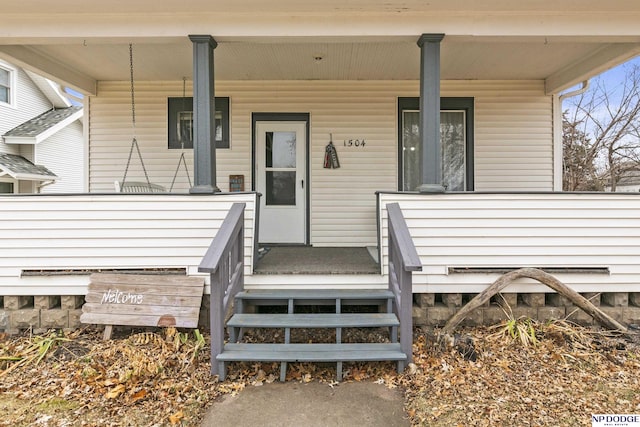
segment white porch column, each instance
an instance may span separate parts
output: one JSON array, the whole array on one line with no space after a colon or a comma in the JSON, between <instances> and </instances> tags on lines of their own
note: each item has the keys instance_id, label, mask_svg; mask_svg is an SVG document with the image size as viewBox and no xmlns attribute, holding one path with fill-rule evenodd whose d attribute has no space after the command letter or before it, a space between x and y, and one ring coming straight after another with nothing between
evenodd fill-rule
<instances>
[{"instance_id":1,"label":"white porch column","mask_svg":"<svg viewBox=\"0 0 640 427\"><path fill-rule=\"evenodd\" d=\"M194 156L194 186L190 189L190 193L209 193L221 192L216 183L216 159L215 136L215 100L214 77L214 55L213 50L217 47L217 43L211 35L188 35L193 44L193 84Z\"/></svg>"},{"instance_id":2,"label":"white porch column","mask_svg":"<svg viewBox=\"0 0 640 427\"><path fill-rule=\"evenodd\" d=\"M444 192L445 189L442 184L442 161L440 135L440 43L445 34L422 34L417 43L421 50L420 87L420 124L421 146L421 157L420 161L421 181L418 191L427 193Z\"/></svg>"}]
</instances>

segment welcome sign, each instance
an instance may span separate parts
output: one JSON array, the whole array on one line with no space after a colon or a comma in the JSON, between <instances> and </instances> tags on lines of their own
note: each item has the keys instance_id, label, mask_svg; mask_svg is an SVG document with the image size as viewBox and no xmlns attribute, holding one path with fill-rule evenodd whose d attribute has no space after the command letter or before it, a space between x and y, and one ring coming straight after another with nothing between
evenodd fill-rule
<instances>
[{"instance_id":1,"label":"welcome sign","mask_svg":"<svg viewBox=\"0 0 640 427\"><path fill-rule=\"evenodd\" d=\"M91 275L82 315L80 319L82 323L93 324L136 326L144 326L197 328L204 287L204 278L179 275L127 274L96 273Z\"/></svg>"}]
</instances>

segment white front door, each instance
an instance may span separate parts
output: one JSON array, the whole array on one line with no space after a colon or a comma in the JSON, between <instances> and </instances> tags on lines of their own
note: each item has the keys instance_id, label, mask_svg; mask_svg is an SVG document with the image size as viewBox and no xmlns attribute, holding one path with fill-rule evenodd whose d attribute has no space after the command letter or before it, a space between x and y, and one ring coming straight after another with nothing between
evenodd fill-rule
<instances>
[{"instance_id":1,"label":"white front door","mask_svg":"<svg viewBox=\"0 0 640 427\"><path fill-rule=\"evenodd\" d=\"M260 210L259 243L273 243L306 244L306 232L306 182L306 122L296 121L257 121L256 126L256 190L262 194Z\"/></svg>"}]
</instances>

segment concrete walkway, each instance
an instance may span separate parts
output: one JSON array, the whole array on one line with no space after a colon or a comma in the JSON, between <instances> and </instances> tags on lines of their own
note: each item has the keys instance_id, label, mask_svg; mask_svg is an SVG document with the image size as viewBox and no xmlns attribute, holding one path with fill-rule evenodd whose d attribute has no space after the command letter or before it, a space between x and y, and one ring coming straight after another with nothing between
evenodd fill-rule
<instances>
[{"instance_id":1,"label":"concrete walkway","mask_svg":"<svg viewBox=\"0 0 640 427\"><path fill-rule=\"evenodd\" d=\"M203 427L215 427L310 426L362 426L379 427L410 426L403 408L404 396L400 390L391 390L384 386L370 382L340 383L332 387L326 384L314 382L306 384L294 382L266 384L258 387L250 386L234 397L228 396L217 402L209 409L202 424Z\"/></svg>"}]
</instances>

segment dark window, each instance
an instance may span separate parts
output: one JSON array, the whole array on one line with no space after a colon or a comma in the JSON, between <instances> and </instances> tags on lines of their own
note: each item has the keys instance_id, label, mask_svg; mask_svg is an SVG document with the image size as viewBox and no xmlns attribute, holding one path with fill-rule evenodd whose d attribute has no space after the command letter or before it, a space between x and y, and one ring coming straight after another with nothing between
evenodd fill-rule
<instances>
[{"instance_id":1,"label":"dark window","mask_svg":"<svg viewBox=\"0 0 640 427\"><path fill-rule=\"evenodd\" d=\"M5 182L0 182L0 193L14 193L14 185L13 183Z\"/></svg>"},{"instance_id":2,"label":"dark window","mask_svg":"<svg viewBox=\"0 0 640 427\"><path fill-rule=\"evenodd\" d=\"M193 97L170 97L168 100L168 149L193 148ZM229 97L215 97L215 104L216 111L215 122L215 126L216 148L229 148Z\"/></svg>"},{"instance_id":3,"label":"dark window","mask_svg":"<svg viewBox=\"0 0 640 427\"><path fill-rule=\"evenodd\" d=\"M442 146L442 182L448 191L473 191L473 98L456 98L441 98L440 135ZM420 161L421 142L419 128L419 98L398 98L398 133L399 191L414 191L421 184Z\"/></svg>"}]
</instances>

